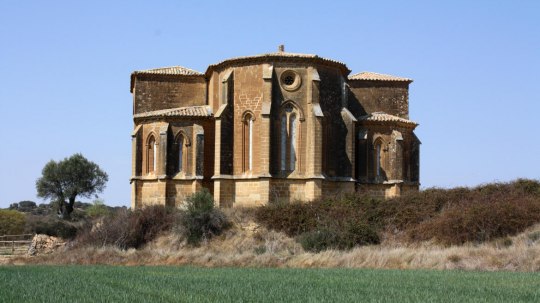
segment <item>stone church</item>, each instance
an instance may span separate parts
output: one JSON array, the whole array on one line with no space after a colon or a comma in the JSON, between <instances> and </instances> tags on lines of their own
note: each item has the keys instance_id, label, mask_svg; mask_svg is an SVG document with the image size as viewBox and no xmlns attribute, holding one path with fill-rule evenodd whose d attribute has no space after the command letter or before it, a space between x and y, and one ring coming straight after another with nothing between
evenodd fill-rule
<instances>
[{"instance_id":1,"label":"stone church","mask_svg":"<svg viewBox=\"0 0 540 303\"><path fill-rule=\"evenodd\" d=\"M130 90L133 97L133 109L131 203L133 208L154 204L177 206L183 203L186 197L203 188L208 188L219 205L223 207L257 205L277 201L303 200L308 201L342 193L363 192L385 197L391 197L419 187L419 141L413 132L418 123L409 120L408 103L408 90L411 79L370 72L352 73L344 63L315 55L285 52L282 45L277 52L229 59L209 66L204 74L180 65L132 72Z\"/></svg>"}]
</instances>

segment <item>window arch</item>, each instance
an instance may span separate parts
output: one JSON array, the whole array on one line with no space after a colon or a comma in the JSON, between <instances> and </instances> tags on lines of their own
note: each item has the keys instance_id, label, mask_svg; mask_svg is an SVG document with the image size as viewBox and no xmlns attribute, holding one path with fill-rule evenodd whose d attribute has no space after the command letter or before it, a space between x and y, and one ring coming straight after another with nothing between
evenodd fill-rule
<instances>
[{"instance_id":1,"label":"window arch","mask_svg":"<svg viewBox=\"0 0 540 303\"><path fill-rule=\"evenodd\" d=\"M253 132L254 116L252 112L249 111L244 114L242 121L243 121L243 153L242 151L243 159L243 163L242 167L244 172L252 171L253 167Z\"/></svg>"},{"instance_id":2,"label":"window arch","mask_svg":"<svg viewBox=\"0 0 540 303\"><path fill-rule=\"evenodd\" d=\"M154 174L157 166L157 144L155 138L153 134L151 134L148 139L147 141L146 156L146 170L147 174Z\"/></svg>"},{"instance_id":3,"label":"window arch","mask_svg":"<svg viewBox=\"0 0 540 303\"><path fill-rule=\"evenodd\" d=\"M299 121L303 120L302 112L290 101L287 101L282 107L280 114L280 168L282 172L291 172L297 170L299 167L299 157L298 148L300 140L300 132Z\"/></svg>"}]
</instances>

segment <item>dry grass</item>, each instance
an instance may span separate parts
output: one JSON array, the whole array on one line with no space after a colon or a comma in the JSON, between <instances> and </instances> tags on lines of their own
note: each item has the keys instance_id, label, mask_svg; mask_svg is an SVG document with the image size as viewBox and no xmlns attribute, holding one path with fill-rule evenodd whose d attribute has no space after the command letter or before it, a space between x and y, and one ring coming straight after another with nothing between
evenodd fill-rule
<instances>
[{"instance_id":1,"label":"dry grass","mask_svg":"<svg viewBox=\"0 0 540 303\"><path fill-rule=\"evenodd\" d=\"M317 253L305 252L295 240L281 233L268 230L254 223L252 210L235 209L226 211L234 226L221 235L195 248L187 245L185 240L174 233L168 233L159 237L141 249L122 250L108 246L98 247L66 248L53 254L34 257L24 257L12 258L2 261L9 264L88 264L133 265L191 265L209 267L292 267L299 268L322 267L404 269L451 269L474 270L540 271L540 225L536 225L517 235L477 245L470 244L446 247L437 245L431 242L424 242L413 244L405 244L394 241L390 238L384 238L381 245L360 247L347 251L330 250Z\"/></svg>"}]
</instances>

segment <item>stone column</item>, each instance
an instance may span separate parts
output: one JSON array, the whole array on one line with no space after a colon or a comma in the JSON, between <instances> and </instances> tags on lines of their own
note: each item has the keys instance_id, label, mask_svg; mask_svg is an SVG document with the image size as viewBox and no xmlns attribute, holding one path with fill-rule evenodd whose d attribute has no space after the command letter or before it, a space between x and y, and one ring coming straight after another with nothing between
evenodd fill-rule
<instances>
[{"instance_id":1,"label":"stone column","mask_svg":"<svg viewBox=\"0 0 540 303\"><path fill-rule=\"evenodd\" d=\"M139 133L142 125L138 125L134 130L131 135L132 139L132 171L130 183L131 185L131 208L133 209L137 208L138 204L140 203L137 199L137 184L138 180L136 179L137 175L137 166L142 159L139 159L138 156L140 151L138 150L140 141L140 135Z\"/></svg>"},{"instance_id":2,"label":"stone column","mask_svg":"<svg viewBox=\"0 0 540 303\"><path fill-rule=\"evenodd\" d=\"M158 196L157 203L161 205L166 205L167 189L167 166L168 132L169 124L165 123L160 127L159 132L159 136L158 159L157 163L156 174L158 180L157 188L158 186Z\"/></svg>"},{"instance_id":3,"label":"stone column","mask_svg":"<svg viewBox=\"0 0 540 303\"><path fill-rule=\"evenodd\" d=\"M265 64L263 67L263 78L264 82L263 97L263 101L261 113L260 132L259 134L260 138L260 154L258 155L259 167L259 174L260 178L259 185L260 201L263 205L269 203L271 199L270 194L271 188L271 184L270 180L271 176L270 172L271 158L271 130L272 126L271 121L272 87L273 69L272 65Z\"/></svg>"},{"instance_id":4,"label":"stone column","mask_svg":"<svg viewBox=\"0 0 540 303\"><path fill-rule=\"evenodd\" d=\"M322 190L324 179L322 172L322 123L324 116L320 104L320 97L319 93L320 87L320 77L316 68L309 67L308 74L307 102L308 106L305 117L307 125L307 144L306 151L307 155L306 160L306 173L311 179L307 180L305 186L305 200L310 201L318 199L322 197Z\"/></svg>"}]
</instances>

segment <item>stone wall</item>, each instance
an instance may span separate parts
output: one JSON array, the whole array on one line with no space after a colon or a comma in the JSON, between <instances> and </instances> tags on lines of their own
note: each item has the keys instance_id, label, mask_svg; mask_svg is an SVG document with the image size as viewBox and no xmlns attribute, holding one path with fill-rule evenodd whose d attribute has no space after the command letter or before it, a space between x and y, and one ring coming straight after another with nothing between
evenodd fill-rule
<instances>
[{"instance_id":1,"label":"stone wall","mask_svg":"<svg viewBox=\"0 0 540 303\"><path fill-rule=\"evenodd\" d=\"M234 202L233 206L256 206L264 204L261 196L260 183L259 179L257 178L255 179L251 179L235 180L234 191Z\"/></svg>"},{"instance_id":2,"label":"stone wall","mask_svg":"<svg viewBox=\"0 0 540 303\"><path fill-rule=\"evenodd\" d=\"M368 194L375 197L382 198L390 198L402 195L406 192L413 191L418 191L420 185L416 184L411 184L405 183L399 182L401 183L390 183L368 184L358 184L356 188L356 192L364 194Z\"/></svg>"},{"instance_id":3,"label":"stone wall","mask_svg":"<svg viewBox=\"0 0 540 303\"><path fill-rule=\"evenodd\" d=\"M167 181L167 187L166 192L167 200L166 205L180 207L184 204L187 198L193 194L193 193L202 189L202 180L190 179L173 179Z\"/></svg>"},{"instance_id":4,"label":"stone wall","mask_svg":"<svg viewBox=\"0 0 540 303\"><path fill-rule=\"evenodd\" d=\"M151 205L165 205L165 187L166 185L164 181L161 181L156 178L149 178L141 180L136 180L136 195L137 193L136 202L136 207L139 207Z\"/></svg>"},{"instance_id":5,"label":"stone wall","mask_svg":"<svg viewBox=\"0 0 540 303\"><path fill-rule=\"evenodd\" d=\"M355 181L337 181L325 180L322 184L322 198L330 198L340 196L346 194L351 194L355 192Z\"/></svg>"},{"instance_id":6,"label":"stone wall","mask_svg":"<svg viewBox=\"0 0 540 303\"><path fill-rule=\"evenodd\" d=\"M408 82L402 82L376 81L354 80L348 82L350 91L349 98L349 108L353 114L357 117L374 112L383 112L407 119L409 118L408 105Z\"/></svg>"},{"instance_id":7,"label":"stone wall","mask_svg":"<svg viewBox=\"0 0 540 303\"><path fill-rule=\"evenodd\" d=\"M248 138L244 138L244 114L251 113L254 119L253 124L253 146L253 166L251 172L254 174L260 174L260 168L258 159L255 155L261 155L260 145L260 139L269 136L261 126L261 114L264 83L262 75L262 65L249 65L251 66L235 67L234 72L234 126L232 130L234 134L233 174L237 175L245 173L248 169L244 165L244 159L248 157L244 148L244 141L248 143Z\"/></svg>"},{"instance_id":8,"label":"stone wall","mask_svg":"<svg viewBox=\"0 0 540 303\"><path fill-rule=\"evenodd\" d=\"M143 75L138 75L135 81L134 94L134 114L158 110L198 105L206 105L206 82L204 77L174 77L160 76L146 77Z\"/></svg>"}]
</instances>

